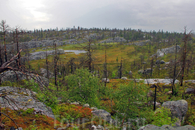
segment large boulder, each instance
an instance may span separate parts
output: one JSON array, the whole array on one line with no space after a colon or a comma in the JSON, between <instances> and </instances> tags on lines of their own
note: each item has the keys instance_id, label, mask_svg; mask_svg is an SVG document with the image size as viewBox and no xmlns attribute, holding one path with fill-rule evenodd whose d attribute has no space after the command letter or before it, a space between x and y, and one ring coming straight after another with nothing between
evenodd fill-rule
<instances>
[{"instance_id":1,"label":"large boulder","mask_svg":"<svg viewBox=\"0 0 195 130\"><path fill-rule=\"evenodd\" d=\"M46 106L44 103L40 102L36 99L32 98L36 95L36 93L29 90L29 89L20 88L14 87L7 86L3 87L0 87L1 94L2 92L8 100L3 99L5 98L0 98L1 107L7 107L13 110L17 110L21 109L25 110L29 108L34 108L34 113L40 113L48 116L54 118L54 115L51 108Z\"/></svg>"},{"instance_id":2,"label":"large boulder","mask_svg":"<svg viewBox=\"0 0 195 130\"><path fill-rule=\"evenodd\" d=\"M144 72L146 74L151 74L152 73L152 69L151 68L147 68Z\"/></svg>"},{"instance_id":3,"label":"large boulder","mask_svg":"<svg viewBox=\"0 0 195 130\"><path fill-rule=\"evenodd\" d=\"M187 94L195 94L195 88L187 88L185 92Z\"/></svg>"},{"instance_id":4,"label":"large boulder","mask_svg":"<svg viewBox=\"0 0 195 130\"><path fill-rule=\"evenodd\" d=\"M165 62L166 61L162 60L161 59L160 64L165 64Z\"/></svg>"},{"instance_id":5,"label":"large boulder","mask_svg":"<svg viewBox=\"0 0 195 130\"><path fill-rule=\"evenodd\" d=\"M125 77L121 77L122 80L127 80L129 78Z\"/></svg>"},{"instance_id":6,"label":"large boulder","mask_svg":"<svg viewBox=\"0 0 195 130\"><path fill-rule=\"evenodd\" d=\"M180 49L180 47L178 44L177 46L167 47L169 48L158 49L156 55L157 53L157 57L162 57L167 54L171 53L175 53L177 47L177 53Z\"/></svg>"},{"instance_id":7,"label":"large boulder","mask_svg":"<svg viewBox=\"0 0 195 130\"><path fill-rule=\"evenodd\" d=\"M99 117L108 122L111 123L113 122L113 119L111 118L111 114L108 112L102 109L98 109L93 111L92 110L92 114L95 116Z\"/></svg>"},{"instance_id":8,"label":"large boulder","mask_svg":"<svg viewBox=\"0 0 195 130\"><path fill-rule=\"evenodd\" d=\"M156 64L165 64L165 61L163 60L158 60L157 59Z\"/></svg>"},{"instance_id":9,"label":"large boulder","mask_svg":"<svg viewBox=\"0 0 195 130\"><path fill-rule=\"evenodd\" d=\"M172 118L173 118L175 117L180 119L181 122L184 118L187 112L188 108L188 104L186 100L179 100L177 101L168 101L163 103L162 106L163 107L165 107L171 110Z\"/></svg>"},{"instance_id":10,"label":"large boulder","mask_svg":"<svg viewBox=\"0 0 195 130\"><path fill-rule=\"evenodd\" d=\"M144 70L139 70L138 73L141 74L151 74L153 70L150 68L148 68Z\"/></svg>"}]
</instances>

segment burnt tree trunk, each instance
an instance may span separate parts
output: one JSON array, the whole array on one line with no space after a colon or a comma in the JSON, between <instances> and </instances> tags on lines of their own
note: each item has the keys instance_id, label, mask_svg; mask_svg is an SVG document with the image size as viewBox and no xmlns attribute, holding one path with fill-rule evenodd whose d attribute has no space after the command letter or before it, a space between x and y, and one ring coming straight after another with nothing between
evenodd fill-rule
<instances>
[{"instance_id":1,"label":"burnt tree trunk","mask_svg":"<svg viewBox=\"0 0 195 130\"><path fill-rule=\"evenodd\" d=\"M177 52L177 42L176 44L175 57L174 65L173 76L172 90L172 95L174 95L174 86L176 78L176 66Z\"/></svg>"},{"instance_id":2,"label":"burnt tree trunk","mask_svg":"<svg viewBox=\"0 0 195 130\"><path fill-rule=\"evenodd\" d=\"M189 36L190 38L190 33L188 34L186 34L186 30L185 28L184 37L184 43L183 54L183 58L182 69L181 73L182 73L180 86L183 86L184 73L185 67L186 58L187 48L187 43Z\"/></svg>"},{"instance_id":3,"label":"burnt tree trunk","mask_svg":"<svg viewBox=\"0 0 195 130\"><path fill-rule=\"evenodd\" d=\"M6 47L5 34L6 34L4 29L4 50L5 58L5 62L7 62L7 52Z\"/></svg>"}]
</instances>

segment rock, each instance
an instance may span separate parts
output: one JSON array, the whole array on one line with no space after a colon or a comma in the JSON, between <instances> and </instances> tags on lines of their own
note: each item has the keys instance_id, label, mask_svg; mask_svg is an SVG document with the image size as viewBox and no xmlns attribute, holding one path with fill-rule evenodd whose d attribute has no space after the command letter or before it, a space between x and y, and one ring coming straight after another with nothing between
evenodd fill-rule
<instances>
[{"instance_id":1,"label":"rock","mask_svg":"<svg viewBox=\"0 0 195 130\"><path fill-rule=\"evenodd\" d=\"M110 82L108 78L107 77L107 81L106 78L102 78L102 82L110 83L108 82Z\"/></svg>"},{"instance_id":2,"label":"rock","mask_svg":"<svg viewBox=\"0 0 195 130\"><path fill-rule=\"evenodd\" d=\"M147 68L144 72L146 74L151 74L152 73L152 69L151 68Z\"/></svg>"},{"instance_id":3,"label":"rock","mask_svg":"<svg viewBox=\"0 0 195 130\"><path fill-rule=\"evenodd\" d=\"M180 47L178 44L177 46L173 46L168 48L160 49L158 49L156 55L157 53L157 57L162 57L167 54L171 53L175 53L175 49L177 48L177 52L179 52L180 48Z\"/></svg>"},{"instance_id":4,"label":"rock","mask_svg":"<svg viewBox=\"0 0 195 130\"><path fill-rule=\"evenodd\" d=\"M144 74L144 70L138 70L139 75L140 74Z\"/></svg>"},{"instance_id":5,"label":"rock","mask_svg":"<svg viewBox=\"0 0 195 130\"><path fill-rule=\"evenodd\" d=\"M42 69L41 67L40 72L43 76L43 77L47 78L47 70L43 68ZM48 71L49 75L48 73L49 77L50 78L54 77L54 74L52 72Z\"/></svg>"},{"instance_id":6,"label":"rock","mask_svg":"<svg viewBox=\"0 0 195 130\"><path fill-rule=\"evenodd\" d=\"M187 94L195 94L195 89L193 88L187 88L185 92Z\"/></svg>"},{"instance_id":7,"label":"rock","mask_svg":"<svg viewBox=\"0 0 195 130\"><path fill-rule=\"evenodd\" d=\"M122 37L114 37L114 39L112 38L107 39L100 42L101 43L106 43L119 42L126 42L127 40Z\"/></svg>"},{"instance_id":8,"label":"rock","mask_svg":"<svg viewBox=\"0 0 195 130\"><path fill-rule=\"evenodd\" d=\"M171 62L165 62L165 64L167 67L170 63Z\"/></svg>"},{"instance_id":9,"label":"rock","mask_svg":"<svg viewBox=\"0 0 195 130\"><path fill-rule=\"evenodd\" d=\"M163 107L169 108L171 111L172 117L175 117L180 119L180 121L182 121L186 114L188 109L188 104L186 100L180 100L176 101L168 101L163 103L162 106Z\"/></svg>"},{"instance_id":10,"label":"rock","mask_svg":"<svg viewBox=\"0 0 195 130\"><path fill-rule=\"evenodd\" d=\"M100 125L97 126L93 125L92 124L92 129L95 130L104 130L104 127Z\"/></svg>"},{"instance_id":11,"label":"rock","mask_svg":"<svg viewBox=\"0 0 195 130\"><path fill-rule=\"evenodd\" d=\"M46 57L46 53L47 55L47 56L52 55L56 54L55 53L55 50L51 50L47 51L42 51L30 53L29 60L34 60L45 59ZM56 53L59 54L63 54L66 52L62 49L58 49Z\"/></svg>"},{"instance_id":12,"label":"rock","mask_svg":"<svg viewBox=\"0 0 195 130\"><path fill-rule=\"evenodd\" d=\"M158 60L157 59L156 64L165 64L165 61L163 60Z\"/></svg>"},{"instance_id":13,"label":"rock","mask_svg":"<svg viewBox=\"0 0 195 130\"><path fill-rule=\"evenodd\" d=\"M150 40L146 40L141 42L137 41L139 42L129 43L125 45L132 45L141 46L145 46L149 41L150 43Z\"/></svg>"},{"instance_id":14,"label":"rock","mask_svg":"<svg viewBox=\"0 0 195 130\"><path fill-rule=\"evenodd\" d=\"M91 111L95 111L99 109L95 107L94 107L89 108L93 110Z\"/></svg>"},{"instance_id":15,"label":"rock","mask_svg":"<svg viewBox=\"0 0 195 130\"><path fill-rule=\"evenodd\" d=\"M127 80L129 78L125 77L121 77L122 80Z\"/></svg>"},{"instance_id":16,"label":"rock","mask_svg":"<svg viewBox=\"0 0 195 130\"><path fill-rule=\"evenodd\" d=\"M160 127L153 125L149 124L147 125L142 127L137 130L195 130L195 127L194 127L190 125L183 126L177 127L173 127L168 125L164 125Z\"/></svg>"},{"instance_id":17,"label":"rock","mask_svg":"<svg viewBox=\"0 0 195 130\"><path fill-rule=\"evenodd\" d=\"M195 80L185 80L185 83L191 83L195 84Z\"/></svg>"},{"instance_id":18,"label":"rock","mask_svg":"<svg viewBox=\"0 0 195 130\"><path fill-rule=\"evenodd\" d=\"M21 127L19 127L18 130L23 130L23 128ZM16 128L16 130L17 130L17 129Z\"/></svg>"},{"instance_id":19,"label":"rock","mask_svg":"<svg viewBox=\"0 0 195 130\"><path fill-rule=\"evenodd\" d=\"M23 110L25 110L29 108L34 108L34 114L39 113L46 115L50 117L54 118L54 115L51 108L46 106L46 105L33 98L32 91L31 91L28 89L13 87L7 86L5 87L0 87L1 91L4 91L7 95L5 96L9 97L8 100L9 101L1 99L3 98L0 99L1 107L7 107L13 110L25 109ZM14 103L12 102L13 100L14 102ZM17 103L17 107L16 105Z\"/></svg>"},{"instance_id":20,"label":"rock","mask_svg":"<svg viewBox=\"0 0 195 130\"><path fill-rule=\"evenodd\" d=\"M172 91L169 91L165 94L169 95L172 94Z\"/></svg>"},{"instance_id":21,"label":"rock","mask_svg":"<svg viewBox=\"0 0 195 130\"><path fill-rule=\"evenodd\" d=\"M147 70L139 70L138 73L141 74L151 74L152 73L152 69L150 68L145 69Z\"/></svg>"},{"instance_id":22,"label":"rock","mask_svg":"<svg viewBox=\"0 0 195 130\"><path fill-rule=\"evenodd\" d=\"M97 129L102 130L104 130L104 127L100 125L99 126L98 124Z\"/></svg>"},{"instance_id":23,"label":"rock","mask_svg":"<svg viewBox=\"0 0 195 130\"><path fill-rule=\"evenodd\" d=\"M24 74L23 73L19 71L14 71L16 72L12 71L6 71L0 74L1 83L2 82L8 81L13 82L17 81L17 76L18 78L18 80L22 80L27 79L31 80L33 76L38 82L42 82L44 84L42 85L48 86L49 84L49 80L43 77L39 76L36 75L32 73L28 73Z\"/></svg>"},{"instance_id":24,"label":"rock","mask_svg":"<svg viewBox=\"0 0 195 130\"><path fill-rule=\"evenodd\" d=\"M114 120L111 118L111 114L108 112L102 109L100 109L92 111L92 114L103 119L104 120L108 122L112 122Z\"/></svg>"},{"instance_id":25,"label":"rock","mask_svg":"<svg viewBox=\"0 0 195 130\"><path fill-rule=\"evenodd\" d=\"M166 85L172 84L173 80L174 79L145 79L144 82L146 84L150 83L149 84L163 83ZM179 83L179 80L175 80L175 84Z\"/></svg>"},{"instance_id":26,"label":"rock","mask_svg":"<svg viewBox=\"0 0 195 130\"><path fill-rule=\"evenodd\" d=\"M145 126L143 126L137 130L161 130L160 127L153 125L149 124Z\"/></svg>"},{"instance_id":27,"label":"rock","mask_svg":"<svg viewBox=\"0 0 195 130\"><path fill-rule=\"evenodd\" d=\"M66 52L62 49L58 49L57 52L57 54L64 54Z\"/></svg>"},{"instance_id":28,"label":"rock","mask_svg":"<svg viewBox=\"0 0 195 130\"><path fill-rule=\"evenodd\" d=\"M133 75L132 71L129 71L129 75L132 76Z\"/></svg>"},{"instance_id":29,"label":"rock","mask_svg":"<svg viewBox=\"0 0 195 130\"><path fill-rule=\"evenodd\" d=\"M40 51L38 52L36 52L30 53L29 60L34 60L45 59L46 55L46 52ZM48 54L49 56L49 53Z\"/></svg>"},{"instance_id":30,"label":"rock","mask_svg":"<svg viewBox=\"0 0 195 130\"><path fill-rule=\"evenodd\" d=\"M80 105L80 103L78 102L73 102L69 104L76 105Z\"/></svg>"},{"instance_id":31,"label":"rock","mask_svg":"<svg viewBox=\"0 0 195 130\"><path fill-rule=\"evenodd\" d=\"M160 64L165 64L165 62L166 61L162 60L161 59Z\"/></svg>"},{"instance_id":32,"label":"rock","mask_svg":"<svg viewBox=\"0 0 195 130\"><path fill-rule=\"evenodd\" d=\"M83 107L88 107L89 109L90 105L88 104L84 104Z\"/></svg>"},{"instance_id":33,"label":"rock","mask_svg":"<svg viewBox=\"0 0 195 130\"><path fill-rule=\"evenodd\" d=\"M160 107L161 105L161 103L157 102L156 103L156 107ZM148 105L154 105L154 104L153 100L152 102L148 102Z\"/></svg>"}]
</instances>

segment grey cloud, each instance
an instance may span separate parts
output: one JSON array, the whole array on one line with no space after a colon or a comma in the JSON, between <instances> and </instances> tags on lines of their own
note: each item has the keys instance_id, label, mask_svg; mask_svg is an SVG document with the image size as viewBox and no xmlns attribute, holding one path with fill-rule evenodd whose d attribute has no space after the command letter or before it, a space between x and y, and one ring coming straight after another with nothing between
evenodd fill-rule
<instances>
[{"instance_id":1,"label":"grey cloud","mask_svg":"<svg viewBox=\"0 0 195 130\"><path fill-rule=\"evenodd\" d=\"M0 9L0 18L5 19L10 26L20 25L24 27L24 28L33 29L38 27L43 29L59 27L59 28L63 28L75 26L90 27L98 27L105 28L103 27L118 28L132 28L146 30L148 31L153 30L157 30L161 29L171 31L180 31L185 26L193 30L195 29L195 17L193 17L195 10L194 11L195 4L194 0L137 0L73 0L43 0L44 7L35 8L35 11L41 12L46 14L49 20L45 21L34 21L34 15L26 9L21 7L20 4L21 0L1 0Z\"/></svg>"}]
</instances>

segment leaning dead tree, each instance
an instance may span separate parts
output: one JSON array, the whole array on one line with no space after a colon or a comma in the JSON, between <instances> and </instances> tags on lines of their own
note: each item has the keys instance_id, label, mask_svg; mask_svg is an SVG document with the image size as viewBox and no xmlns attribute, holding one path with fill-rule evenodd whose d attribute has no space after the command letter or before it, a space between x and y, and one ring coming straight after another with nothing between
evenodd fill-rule
<instances>
[{"instance_id":1,"label":"leaning dead tree","mask_svg":"<svg viewBox=\"0 0 195 130\"><path fill-rule=\"evenodd\" d=\"M19 66L13 67L16 63L17 65L16 60L17 60L19 55L21 54L19 53L23 50L21 49L18 53L9 60L8 61L3 63L0 68L0 73L2 73L6 71L11 70L15 72L16 74L17 75L16 71L17 72L19 72L23 73L23 74L28 76L32 79L39 83L39 85L40 85L44 86L41 88L42 92L44 92L43 87L45 86L43 82L37 74L32 74L32 72L28 71L26 71L24 67L20 65L21 66L17 67ZM1 104L0 106L0 129L4 129L5 125L2 122L2 114L8 118L13 121L17 128L18 128L18 126L14 120L15 119L13 119L8 115L2 112L1 109ZM8 99L9 97L5 95L7 95L6 90L1 89L0 92L0 97L7 100L8 101L9 101ZM18 105L12 101L16 106ZM12 107L14 108L13 105Z\"/></svg>"},{"instance_id":2,"label":"leaning dead tree","mask_svg":"<svg viewBox=\"0 0 195 130\"><path fill-rule=\"evenodd\" d=\"M18 70L20 69L11 67L11 64L15 62L16 59L17 61L18 56L22 50L20 50L19 53L16 53L18 54L13 57L8 61L2 64L0 68L0 73L4 72L5 71L9 70L20 71Z\"/></svg>"}]
</instances>

